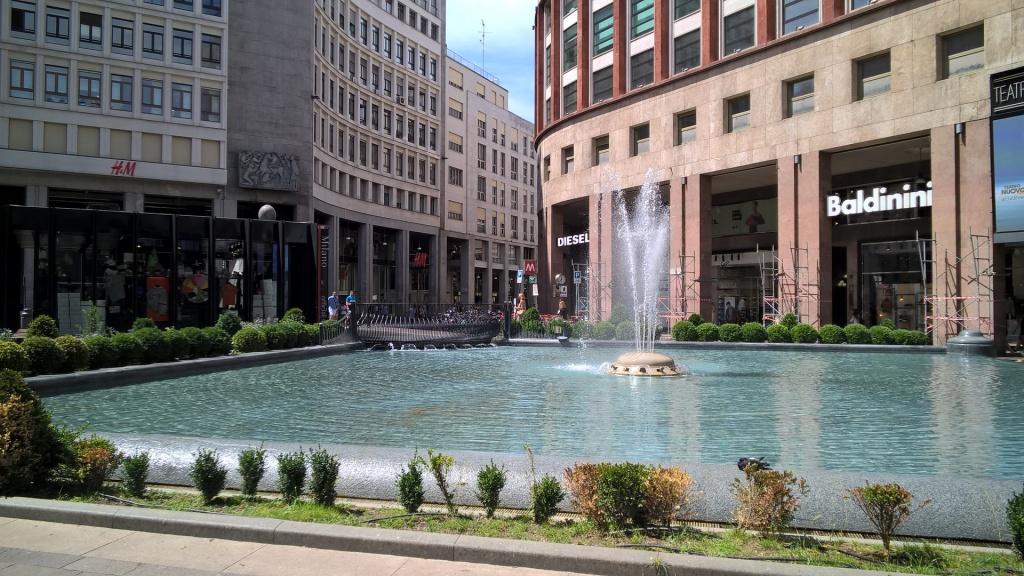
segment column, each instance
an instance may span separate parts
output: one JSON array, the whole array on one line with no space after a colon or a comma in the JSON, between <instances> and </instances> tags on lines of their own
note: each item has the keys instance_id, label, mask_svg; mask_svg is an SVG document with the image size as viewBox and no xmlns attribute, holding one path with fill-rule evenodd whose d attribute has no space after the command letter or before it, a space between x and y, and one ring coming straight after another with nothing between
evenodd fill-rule
<instances>
[{"instance_id":1,"label":"column","mask_svg":"<svg viewBox=\"0 0 1024 576\"><path fill-rule=\"evenodd\" d=\"M702 66L706 66L717 60L719 55L720 4L720 0L702 0L701 13L701 60Z\"/></svg>"},{"instance_id":2,"label":"column","mask_svg":"<svg viewBox=\"0 0 1024 576\"><path fill-rule=\"evenodd\" d=\"M603 320L609 317L612 306L613 234L613 200L611 192L594 192L589 197L589 263L590 271L589 286L590 312L591 320Z\"/></svg>"},{"instance_id":3,"label":"column","mask_svg":"<svg viewBox=\"0 0 1024 576\"><path fill-rule=\"evenodd\" d=\"M628 0L613 0L613 34L613 97L619 97L627 91L627 71L629 64L629 57Z\"/></svg>"},{"instance_id":4,"label":"column","mask_svg":"<svg viewBox=\"0 0 1024 576\"><path fill-rule=\"evenodd\" d=\"M482 279L483 285L481 291L482 304L490 304L492 301L492 261L491 254L493 241L487 240L483 242L484 259L486 266Z\"/></svg>"},{"instance_id":5,"label":"column","mask_svg":"<svg viewBox=\"0 0 1024 576\"><path fill-rule=\"evenodd\" d=\"M684 255L684 237L685 221L683 191L683 178L673 176L669 182L670 240L669 266L670 272L670 313L672 314L671 323L685 318L685 284L684 269L687 264Z\"/></svg>"},{"instance_id":6,"label":"column","mask_svg":"<svg viewBox=\"0 0 1024 576\"><path fill-rule=\"evenodd\" d=\"M672 6L669 0L655 0L654 11L655 24L654 29L655 42L654 49L654 82L658 82L670 76L669 68L671 49L671 31L673 22L672 13Z\"/></svg>"},{"instance_id":7,"label":"column","mask_svg":"<svg viewBox=\"0 0 1024 576\"><path fill-rule=\"evenodd\" d=\"M822 3L822 12L821 21L825 23L829 22L840 16L842 16L844 12L844 0L824 0Z\"/></svg>"},{"instance_id":8,"label":"column","mask_svg":"<svg viewBox=\"0 0 1024 576\"><path fill-rule=\"evenodd\" d=\"M775 39L776 35L777 19L776 0L756 0L756 26L757 32L756 45L763 45ZM830 0L825 0L826 3Z\"/></svg>"},{"instance_id":9,"label":"column","mask_svg":"<svg viewBox=\"0 0 1024 576\"><path fill-rule=\"evenodd\" d=\"M933 192L932 223L932 257L933 263L932 294L937 298L929 314L938 317L953 317L957 315L956 302L948 299L959 296L961 272L958 257L960 253L960 194L959 161L960 147L954 126L950 125L932 129L930 137ZM942 346L949 337L955 336L961 328L960 324L935 319L928 324L934 325L933 342Z\"/></svg>"},{"instance_id":10,"label":"column","mask_svg":"<svg viewBox=\"0 0 1024 576\"><path fill-rule=\"evenodd\" d=\"M543 286L556 286L554 279L557 274L561 273L571 278L571 273L565 270L563 255L563 249L558 247L557 238L564 235L563 222L563 216L561 207L556 205L546 209L548 216L546 220L546 233L541 237L547 244L546 254L547 266ZM541 300L548 304L547 300L551 299L550 289L546 294L541 294ZM557 301L555 299L553 308L557 309Z\"/></svg>"},{"instance_id":11,"label":"column","mask_svg":"<svg viewBox=\"0 0 1024 576\"><path fill-rule=\"evenodd\" d=\"M507 302L509 298L508 289L508 277L506 264L508 253L511 249L511 245L505 244L503 253L501 251L501 263L496 269L496 271L499 276L499 283L498 302L503 303Z\"/></svg>"},{"instance_id":12,"label":"column","mask_svg":"<svg viewBox=\"0 0 1024 576\"><path fill-rule=\"evenodd\" d=\"M587 108L590 102L590 78L591 62L590 53L592 28L591 19L591 0L577 0L577 53L578 57L577 76L577 111L581 111Z\"/></svg>"},{"instance_id":13,"label":"column","mask_svg":"<svg viewBox=\"0 0 1024 576\"><path fill-rule=\"evenodd\" d=\"M445 296L448 289L446 272L447 266L447 242L441 242L439 235L430 235L427 243L429 252L428 259L428 279L430 286L427 303L441 303L450 302L450 295Z\"/></svg>"},{"instance_id":14,"label":"column","mask_svg":"<svg viewBox=\"0 0 1024 576\"><path fill-rule=\"evenodd\" d=\"M686 224L684 231L684 248L691 264L691 269L686 271L683 283L694 287L685 294L687 313L699 313L706 321L713 320L712 269L712 228L711 177L705 175L689 176L683 194L683 201Z\"/></svg>"},{"instance_id":15,"label":"column","mask_svg":"<svg viewBox=\"0 0 1024 576\"><path fill-rule=\"evenodd\" d=\"M399 229L396 233L397 240L396 244L396 281L397 301L401 303L409 302L410 278L410 249L409 230Z\"/></svg>"},{"instance_id":16,"label":"column","mask_svg":"<svg viewBox=\"0 0 1024 576\"><path fill-rule=\"evenodd\" d=\"M374 225L367 223L361 226L359 230L358 263L358 276L357 281L358 291L357 298L359 303L371 303L374 290L372 275L374 251L373 247Z\"/></svg>"},{"instance_id":17,"label":"column","mask_svg":"<svg viewBox=\"0 0 1024 576\"><path fill-rule=\"evenodd\" d=\"M340 258L341 243L340 234L340 220L336 217L330 217L327 225L329 237L328 274L328 291L332 292L339 289L339 283L338 270Z\"/></svg>"},{"instance_id":18,"label":"column","mask_svg":"<svg viewBox=\"0 0 1024 576\"><path fill-rule=\"evenodd\" d=\"M831 187L831 174L830 157L820 151L802 155L797 174L797 200L799 207L799 216L797 223L798 259L803 259L799 264L800 315L801 320L816 326L832 323L832 286L831 225L827 217L824 198Z\"/></svg>"},{"instance_id":19,"label":"column","mask_svg":"<svg viewBox=\"0 0 1024 576\"><path fill-rule=\"evenodd\" d=\"M544 64L543 52L544 40L544 2L538 2L536 9L534 27L535 33L535 53L535 131L538 132L544 128L543 102L544 86L543 82L544 76L543 70ZM468 108L466 112L468 116Z\"/></svg>"},{"instance_id":20,"label":"column","mask_svg":"<svg viewBox=\"0 0 1024 576\"><path fill-rule=\"evenodd\" d=\"M472 253L473 249L472 240L460 240L462 246L460 254L460 261L461 273L460 277L461 285L461 302L464 304L471 304L474 300L474 266Z\"/></svg>"},{"instance_id":21,"label":"column","mask_svg":"<svg viewBox=\"0 0 1024 576\"><path fill-rule=\"evenodd\" d=\"M560 118L562 110L561 101L562 73L562 25L561 2L557 0L551 0L552 32L551 55L551 109L550 116L553 122Z\"/></svg>"}]
</instances>

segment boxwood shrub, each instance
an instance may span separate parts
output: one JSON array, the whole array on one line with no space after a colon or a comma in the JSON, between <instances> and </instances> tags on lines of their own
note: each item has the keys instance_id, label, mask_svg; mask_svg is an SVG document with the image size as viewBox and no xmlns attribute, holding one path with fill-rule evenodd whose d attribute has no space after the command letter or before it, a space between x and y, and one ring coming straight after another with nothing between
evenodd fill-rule
<instances>
[{"instance_id":1,"label":"boxwood shrub","mask_svg":"<svg viewBox=\"0 0 1024 576\"><path fill-rule=\"evenodd\" d=\"M765 328L760 323L754 322L749 322L742 325L741 329L742 333L742 338L743 342L761 343L766 341L768 337Z\"/></svg>"},{"instance_id":2,"label":"boxwood shrub","mask_svg":"<svg viewBox=\"0 0 1024 576\"><path fill-rule=\"evenodd\" d=\"M711 322L706 322L697 326L696 328L699 340L705 342L719 341L719 327Z\"/></svg>"},{"instance_id":3,"label":"boxwood shrub","mask_svg":"<svg viewBox=\"0 0 1024 576\"><path fill-rule=\"evenodd\" d=\"M303 324L293 321L283 321L278 324L280 330L284 336L284 348L293 348L300 345L303 337Z\"/></svg>"},{"instance_id":4,"label":"boxwood shrub","mask_svg":"<svg viewBox=\"0 0 1024 576\"><path fill-rule=\"evenodd\" d=\"M29 359L30 370L35 374L52 374L61 372L65 365L65 355L54 339L42 336L30 336L23 341L22 345Z\"/></svg>"},{"instance_id":5,"label":"boxwood shrub","mask_svg":"<svg viewBox=\"0 0 1024 576\"><path fill-rule=\"evenodd\" d=\"M695 326L699 326L704 323L704 319L699 314L693 313L686 319Z\"/></svg>"},{"instance_id":6,"label":"boxwood shrub","mask_svg":"<svg viewBox=\"0 0 1024 576\"><path fill-rule=\"evenodd\" d=\"M766 334L768 342L775 343L789 343L793 341L790 328L781 324L774 324L766 327Z\"/></svg>"},{"instance_id":7,"label":"boxwood shrub","mask_svg":"<svg viewBox=\"0 0 1024 576\"><path fill-rule=\"evenodd\" d=\"M878 345L888 345L893 344L894 340L893 339L892 329L882 325L877 325L869 328L869 335L871 339L871 343Z\"/></svg>"},{"instance_id":8,"label":"boxwood shrub","mask_svg":"<svg viewBox=\"0 0 1024 576\"><path fill-rule=\"evenodd\" d=\"M247 326L242 328L236 333L232 339L232 346L234 350L240 353L265 351L267 348L267 340L265 334L259 329L253 326Z\"/></svg>"},{"instance_id":9,"label":"boxwood shrub","mask_svg":"<svg viewBox=\"0 0 1024 576\"><path fill-rule=\"evenodd\" d=\"M618 323L615 329L615 339L624 341L633 340L635 337L635 331L636 331L634 322L628 320Z\"/></svg>"},{"instance_id":10,"label":"boxwood shrub","mask_svg":"<svg viewBox=\"0 0 1024 576\"><path fill-rule=\"evenodd\" d=\"M242 322L236 311L228 311L221 313L216 323L216 327L222 329L231 336L238 332L242 327Z\"/></svg>"},{"instance_id":11,"label":"boxwood shrub","mask_svg":"<svg viewBox=\"0 0 1024 576\"><path fill-rule=\"evenodd\" d=\"M92 335L84 338L83 341L88 351L89 357L89 369L95 369L104 368L116 366L118 362L118 353L110 337L99 335Z\"/></svg>"},{"instance_id":12,"label":"boxwood shrub","mask_svg":"<svg viewBox=\"0 0 1024 576\"><path fill-rule=\"evenodd\" d=\"M281 320L287 322L296 322L301 324L305 322L304 314L301 308L294 307L287 310Z\"/></svg>"},{"instance_id":13,"label":"boxwood shrub","mask_svg":"<svg viewBox=\"0 0 1024 576\"><path fill-rule=\"evenodd\" d=\"M615 325L608 321L600 321L593 326L594 338L598 340L611 340L615 335L616 329ZM524 330L525 328L525 322L524 324Z\"/></svg>"},{"instance_id":14,"label":"boxwood shrub","mask_svg":"<svg viewBox=\"0 0 1024 576\"><path fill-rule=\"evenodd\" d=\"M791 329L791 334L793 342L798 343L803 343L812 344L818 341L819 334L812 326L805 324L798 324Z\"/></svg>"},{"instance_id":15,"label":"boxwood shrub","mask_svg":"<svg viewBox=\"0 0 1024 576\"><path fill-rule=\"evenodd\" d=\"M139 343L142 349L142 363L155 363L168 361L170 358L170 350L166 342L163 331L157 328L141 328L133 331L132 334Z\"/></svg>"},{"instance_id":16,"label":"boxwood shrub","mask_svg":"<svg viewBox=\"0 0 1024 576\"><path fill-rule=\"evenodd\" d=\"M135 332L135 331L147 328L155 328L157 327L154 321L147 317L140 317L135 320L130 331Z\"/></svg>"},{"instance_id":17,"label":"boxwood shrub","mask_svg":"<svg viewBox=\"0 0 1024 576\"><path fill-rule=\"evenodd\" d=\"M628 320L629 316L624 306L620 305L614 305L612 308L611 313L608 319L612 323L617 325Z\"/></svg>"},{"instance_id":18,"label":"boxwood shrub","mask_svg":"<svg viewBox=\"0 0 1024 576\"><path fill-rule=\"evenodd\" d=\"M56 338L59 334L59 330L57 324L53 318L47 315L40 315L31 321L27 329L27 337L37 337Z\"/></svg>"},{"instance_id":19,"label":"boxwood shrub","mask_svg":"<svg viewBox=\"0 0 1024 576\"><path fill-rule=\"evenodd\" d=\"M288 348L288 333L286 328L280 323L263 325L260 329L266 340L266 347L270 350L278 350Z\"/></svg>"},{"instance_id":20,"label":"boxwood shrub","mask_svg":"<svg viewBox=\"0 0 1024 576\"><path fill-rule=\"evenodd\" d=\"M142 346L132 333L119 333L111 337L111 341L116 353L116 365L119 366L138 364L142 362L144 352Z\"/></svg>"},{"instance_id":21,"label":"boxwood shrub","mask_svg":"<svg viewBox=\"0 0 1024 576\"><path fill-rule=\"evenodd\" d=\"M742 338L742 329L739 324L731 323L726 323L719 326L719 338L724 342L739 342Z\"/></svg>"},{"instance_id":22,"label":"boxwood shrub","mask_svg":"<svg viewBox=\"0 0 1024 576\"><path fill-rule=\"evenodd\" d=\"M791 329L797 325L799 321L796 315L792 313L785 313L782 317L778 324L780 324L787 327Z\"/></svg>"},{"instance_id":23,"label":"boxwood shrub","mask_svg":"<svg viewBox=\"0 0 1024 576\"><path fill-rule=\"evenodd\" d=\"M847 342L851 344L872 344L872 337L870 332L866 326L857 323L847 325L844 329Z\"/></svg>"},{"instance_id":24,"label":"boxwood shrub","mask_svg":"<svg viewBox=\"0 0 1024 576\"><path fill-rule=\"evenodd\" d=\"M630 524L634 526L643 526L647 524L644 506L645 495L644 489L650 470L646 465L626 462L606 465L602 470L597 483L597 504L606 520L616 527L625 527Z\"/></svg>"},{"instance_id":25,"label":"boxwood shrub","mask_svg":"<svg viewBox=\"0 0 1024 576\"><path fill-rule=\"evenodd\" d=\"M320 328L319 324L307 324L303 326L304 339L303 337L303 346L315 346L320 344Z\"/></svg>"},{"instance_id":26,"label":"boxwood shrub","mask_svg":"<svg viewBox=\"0 0 1024 576\"><path fill-rule=\"evenodd\" d=\"M218 356L230 354L232 347L232 340L230 335L225 331L215 326L213 327L207 327L202 329L204 337L209 341L210 345L209 356Z\"/></svg>"},{"instance_id":27,"label":"boxwood shrub","mask_svg":"<svg viewBox=\"0 0 1024 576\"><path fill-rule=\"evenodd\" d=\"M930 339L928 335L920 331L914 330L897 329L892 332L894 343L898 345L914 345L912 346L927 345L930 343Z\"/></svg>"},{"instance_id":28,"label":"boxwood shrub","mask_svg":"<svg viewBox=\"0 0 1024 576\"><path fill-rule=\"evenodd\" d=\"M0 372L0 428L8 440L0 466L0 497L24 491L45 480L66 455L58 439L56 430L51 424L49 415L36 393L26 385L21 373L3 368Z\"/></svg>"},{"instance_id":29,"label":"boxwood shrub","mask_svg":"<svg viewBox=\"0 0 1024 576\"><path fill-rule=\"evenodd\" d=\"M820 341L825 344L841 344L846 343L847 340L845 331L841 327L831 324L822 325L820 332Z\"/></svg>"},{"instance_id":30,"label":"boxwood shrub","mask_svg":"<svg viewBox=\"0 0 1024 576\"><path fill-rule=\"evenodd\" d=\"M181 329L182 335L186 337L189 342L189 358L200 358L208 356L210 352L211 343L207 337L200 328L194 327L188 327Z\"/></svg>"},{"instance_id":31,"label":"boxwood shrub","mask_svg":"<svg viewBox=\"0 0 1024 576\"><path fill-rule=\"evenodd\" d=\"M0 341L0 370L11 370L20 373L29 370L29 358L22 346L12 341Z\"/></svg>"},{"instance_id":32,"label":"boxwood shrub","mask_svg":"<svg viewBox=\"0 0 1024 576\"><path fill-rule=\"evenodd\" d=\"M698 335L694 324L688 320L681 320L673 325L671 332L674 340L679 341L694 341L698 339Z\"/></svg>"},{"instance_id":33,"label":"boxwood shrub","mask_svg":"<svg viewBox=\"0 0 1024 576\"><path fill-rule=\"evenodd\" d=\"M191 346L189 338L184 334L182 330L178 330L173 328L169 328L164 331L165 341L169 350L169 354L172 359L186 359L190 357L191 353Z\"/></svg>"},{"instance_id":34,"label":"boxwood shrub","mask_svg":"<svg viewBox=\"0 0 1024 576\"><path fill-rule=\"evenodd\" d=\"M62 371L67 372L71 372L88 369L90 358L88 349L79 337L69 336L59 336L54 341L64 354L65 362Z\"/></svg>"}]
</instances>

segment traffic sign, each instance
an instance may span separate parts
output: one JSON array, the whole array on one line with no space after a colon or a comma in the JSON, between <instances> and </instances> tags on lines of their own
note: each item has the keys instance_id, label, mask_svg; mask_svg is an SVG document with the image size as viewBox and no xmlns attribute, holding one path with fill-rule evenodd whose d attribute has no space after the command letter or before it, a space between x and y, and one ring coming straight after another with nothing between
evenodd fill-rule
<instances>
[{"instance_id":1,"label":"traffic sign","mask_svg":"<svg viewBox=\"0 0 1024 576\"><path fill-rule=\"evenodd\" d=\"M536 275L532 275L530 276L529 277L529 283L532 284L537 284L537 277Z\"/></svg>"},{"instance_id":2,"label":"traffic sign","mask_svg":"<svg viewBox=\"0 0 1024 576\"><path fill-rule=\"evenodd\" d=\"M525 260L524 265L524 271L526 275L536 275L538 272L537 260Z\"/></svg>"},{"instance_id":3,"label":"traffic sign","mask_svg":"<svg viewBox=\"0 0 1024 576\"><path fill-rule=\"evenodd\" d=\"M535 297L539 296L539 288L537 284L534 284L532 288L532 295Z\"/></svg>"},{"instance_id":4,"label":"traffic sign","mask_svg":"<svg viewBox=\"0 0 1024 576\"><path fill-rule=\"evenodd\" d=\"M581 284L581 271L576 270L578 271L574 271L574 284Z\"/></svg>"},{"instance_id":5,"label":"traffic sign","mask_svg":"<svg viewBox=\"0 0 1024 576\"><path fill-rule=\"evenodd\" d=\"M567 287L566 285L563 285L559 286L559 293L560 297L567 297L568 293Z\"/></svg>"},{"instance_id":6,"label":"traffic sign","mask_svg":"<svg viewBox=\"0 0 1024 576\"><path fill-rule=\"evenodd\" d=\"M524 280L524 271L522 270L518 270L517 273L517 279L516 283L519 284L523 284Z\"/></svg>"}]
</instances>

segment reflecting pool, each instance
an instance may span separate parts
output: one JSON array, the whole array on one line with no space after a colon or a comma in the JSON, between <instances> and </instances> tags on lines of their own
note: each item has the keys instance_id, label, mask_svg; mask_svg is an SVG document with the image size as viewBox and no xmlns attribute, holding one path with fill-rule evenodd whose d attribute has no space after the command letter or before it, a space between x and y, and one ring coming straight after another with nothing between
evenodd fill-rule
<instances>
[{"instance_id":1,"label":"reflecting pool","mask_svg":"<svg viewBox=\"0 0 1024 576\"><path fill-rule=\"evenodd\" d=\"M331 443L520 453L527 444L540 454L586 458L728 464L743 456L761 456L788 468L952 475L1000 479L1024 478L1024 365L994 360L937 355L719 350L663 350L691 372L682 378L648 379L605 375L606 362L622 350L506 347L463 351L354 352L335 356L49 397L44 399L59 424L88 425L92 431Z\"/></svg>"}]
</instances>

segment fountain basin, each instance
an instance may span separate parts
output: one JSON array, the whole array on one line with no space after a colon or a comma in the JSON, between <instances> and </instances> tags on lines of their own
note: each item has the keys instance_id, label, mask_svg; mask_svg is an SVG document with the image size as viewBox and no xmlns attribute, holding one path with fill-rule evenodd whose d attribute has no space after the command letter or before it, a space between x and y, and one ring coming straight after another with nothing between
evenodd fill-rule
<instances>
[{"instance_id":1,"label":"fountain basin","mask_svg":"<svg viewBox=\"0 0 1024 576\"><path fill-rule=\"evenodd\" d=\"M650 377L662 377L679 376L681 372L671 357L657 352L629 352L620 355L609 367L608 373L615 375Z\"/></svg>"}]
</instances>

